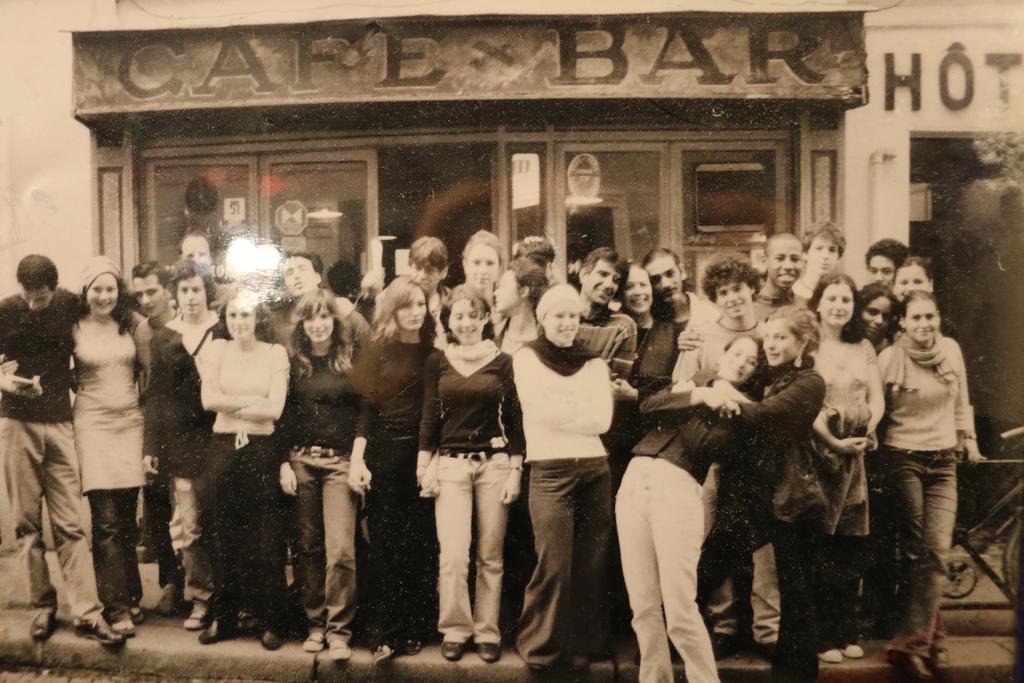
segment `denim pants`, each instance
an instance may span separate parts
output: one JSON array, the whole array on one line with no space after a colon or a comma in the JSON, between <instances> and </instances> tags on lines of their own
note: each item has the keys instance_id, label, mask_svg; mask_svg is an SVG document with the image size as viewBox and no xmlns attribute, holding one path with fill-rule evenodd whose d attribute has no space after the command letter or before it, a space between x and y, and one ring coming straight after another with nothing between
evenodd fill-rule
<instances>
[{"instance_id":1,"label":"denim pants","mask_svg":"<svg viewBox=\"0 0 1024 683\"><path fill-rule=\"evenodd\" d=\"M609 620L606 590L607 555L612 522L610 473L606 457L594 457L535 461L530 466L529 508L534 531L537 564L526 591L517 646L520 654L529 665L550 666L567 663L573 655L602 656L608 648Z\"/></svg>"},{"instance_id":2,"label":"denim pants","mask_svg":"<svg viewBox=\"0 0 1024 683\"><path fill-rule=\"evenodd\" d=\"M669 638L686 663L686 676L690 683L715 683L719 680L710 638L696 601L697 569L704 532L701 486L689 473L665 460L635 456L628 466L616 499L616 517L623 572L633 615L632 626L637 638L641 657L639 679L641 683L670 683L674 680L668 644Z\"/></svg>"},{"instance_id":3,"label":"denim pants","mask_svg":"<svg viewBox=\"0 0 1024 683\"><path fill-rule=\"evenodd\" d=\"M133 607L138 607L142 596L142 588L135 548L138 540L138 530L136 519L139 495L139 487L122 489L94 490L86 494L90 504L92 523L92 553L99 597L105 606L107 619L112 623L128 618Z\"/></svg>"},{"instance_id":4,"label":"denim pants","mask_svg":"<svg viewBox=\"0 0 1024 683\"><path fill-rule=\"evenodd\" d=\"M58 604L56 591L52 584L46 560L42 521L42 503L45 499L67 600L75 621L94 622L101 617L102 607L97 596L95 575L90 556L89 545L82 525L81 490L78 461L74 449L71 422L42 423L0 418L0 451L4 462L6 487L16 525L16 535L28 572L31 606L56 613Z\"/></svg>"},{"instance_id":5,"label":"denim pants","mask_svg":"<svg viewBox=\"0 0 1024 683\"><path fill-rule=\"evenodd\" d=\"M347 642L351 639L351 625L356 609L355 521L357 512L356 497L348 485L350 462L347 458L335 457L292 456L290 463L297 480L296 508L299 531L298 541L302 579L304 608L310 632L323 632L328 641L339 640Z\"/></svg>"},{"instance_id":6,"label":"denim pants","mask_svg":"<svg viewBox=\"0 0 1024 683\"><path fill-rule=\"evenodd\" d=\"M439 493L435 502L435 514L440 553L438 589L440 606L438 629L446 641L464 643L471 637L477 643L500 643L499 618L503 572L503 555L508 509L501 501L501 494L510 472L509 455L497 452L485 463L441 455L438 465ZM469 556L474 518L476 522L476 561L475 598L471 609L468 584Z\"/></svg>"},{"instance_id":7,"label":"denim pants","mask_svg":"<svg viewBox=\"0 0 1024 683\"><path fill-rule=\"evenodd\" d=\"M909 566L909 580L903 615L891 650L929 657L931 650L944 648L944 639L938 615L943 585L947 575L946 558L951 547L957 509L957 481L955 452L951 450L931 452L909 451L887 447L882 451L887 463L887 480L896 500L900 523L900 545Z\"/></svg>"},{"instance_id":8,"label":"denim pants","mask_svg":"<svg viewBox=\"0 0 1024 683\"><path fill-rule=\"evenodd\" d=\"M177 539L180 549L182 565L184 569L185 595L194 602L205 604L210 601L214 588L214 572L209 549L206 543L202 542L202 533L200 523L200 509L194 480L181 477L174 477L173 485L174 503L174 516L180 529Z\"/></svg>"}]
</instances>

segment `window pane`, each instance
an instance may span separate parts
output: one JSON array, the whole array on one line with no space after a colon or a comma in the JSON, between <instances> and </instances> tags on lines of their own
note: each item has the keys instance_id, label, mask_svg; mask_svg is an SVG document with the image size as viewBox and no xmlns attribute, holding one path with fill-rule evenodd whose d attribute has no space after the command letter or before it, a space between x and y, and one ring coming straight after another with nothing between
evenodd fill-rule
<instances>
[{"instance_id":1,"label":"window pane","mask_svg":"<svg viewBox=\"0 0 1024 683\"><path fill-rule=\"evenodd\" d=\"M494 230L492 214L492 172L496 147L490 144L438 144L380 148L378 155L379 163L380 233L395 238L384 242L383 262L389 279L405 271L408 262L407 251L414 240L423 236L435 236L444 242L449 252L449 274L446 284L462 283L461 252L470 235L481 229Z\"/></svg>"},{"instance_id":2,"label":"window pane","mask_svg":"<svg viewBox=\"0 0 1024 683\"><path fill-rule=\"evenodd\" d=\"M696 206L697 230L701 232L756 231L764 230L767 223L773 198L773 180L762 163L755 162L743 163L703 163L696 166Z\"/></svg>"},{"instance_id":3,"label":"window pane","mask_svg":"<svg viewBox=\"0 0 1024 683\"><path fill-rule=\"evenodd\" d=\"M594 248L605 246L614 248L624 258L638 259L658 245L660 216L660 154L656 152L565 152L567 175L565 206L566 216L567 258L569 265L582 259Z\"/></svg>"},{"instance_id":4,"label":"window pane","mask_svg":"<svg viewBox=\"0 0 1024 683\"><path fill-rule=\"evenodd\" d=\"M264 182L264 191L268 192L273 239L286 251L307 251L319 254L323 260L325 271L338 260L361 266L366 237L367 167L364 161L318 161L314 162L276 162L270 164L270 178Z\"/></svg>"},{"instance_id":5,"label":"window pane","mask_svg":"<svg viewBox=\"0 0 1024 683\"><path fill-rule=\"evenodd\" d=\"M179 257L179 242L187 232L201 232L210 236L211 246L215 252L224 247L219 237L229 225L253 224L256 207L249 206L250 176L248 165L182 165L156 164L154 168L154 182L155 206L149 209L154 212L155 234L153 244L146 243L144 251L165 264L171 264Z\"/></svg>"},{"instance_id":6,"label":"window pane","mask_svg":"<svg viewBox=\"0 0 1024 683\"><path fill-rule=\"evenodd\" d=\"M544 236L546 223L545 207L544 151L512 153L510 162L511 192L511 232L513 242L528 236Z\"/></svg>"}]
</instances>

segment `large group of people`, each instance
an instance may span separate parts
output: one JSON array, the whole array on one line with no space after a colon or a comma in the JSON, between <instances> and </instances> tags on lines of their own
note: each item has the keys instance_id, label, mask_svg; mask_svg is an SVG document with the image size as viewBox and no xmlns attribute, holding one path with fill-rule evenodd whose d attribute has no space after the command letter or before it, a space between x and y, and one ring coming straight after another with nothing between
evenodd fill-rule
<instances>
[{"instance_id":1,"label":"large group of people","mask_svg":"<svg viewBox=\"0 0 1024 683\"><path fill-rule=\"evenodd\" d=\"M184 625L205 645L255 632L267 650L294 632L295 613L309 653L324 652L337 663L350 659L353 632L362 632L378 665L438 639L445 659L459 661L471 649L486 663L501 658L504 638L534 672L583 667L609 655L617 603L639 642L640 681L673 680L670 646L683 658L691 683L718 681L717 662L748 641L772 662L774 680L814 681L822 664L864 657L858 641L888 631L892 663L919 680L930 680L947 660L938 605L957 506L958 451L979 459L962 352L939 315L928 262L892 239L874 244L864 258L871 282L860 288L840 268L846 240L834 226L770 236L763 273L735 254L709 262L700 278L703 297L692 290L685 266L671 249L656 248L637 263L598 247L579 264L578 287L559 282L554 245L541 236L514 245L511 261L494 234L472 235L461 258L465 281L450 289L444 242L424 236L409 251L409 268L379 291L356 298L348 285L328 286L317 254L283 254L278 274L282 292L214 280L204 235L188 234L173 267L140 263L127 277L105 256L89 260L76 295L58 286L57 267L46 256L25 256L16 269L20 292L0 301L0 437L9 491L36 611L31 636L45 641L56 627L56 596L47 573L40 504L45 499L76 632L114 648L135 634L143 616L135 518L142 495L145 545L159 564L160 611L185 615ZM83 493L91 510L91 553L78 511ZM330 283L359 282L338 263L328 273ZM870 625L860 603L871 600L877 620Z\"/></svg>"}]
</instances>

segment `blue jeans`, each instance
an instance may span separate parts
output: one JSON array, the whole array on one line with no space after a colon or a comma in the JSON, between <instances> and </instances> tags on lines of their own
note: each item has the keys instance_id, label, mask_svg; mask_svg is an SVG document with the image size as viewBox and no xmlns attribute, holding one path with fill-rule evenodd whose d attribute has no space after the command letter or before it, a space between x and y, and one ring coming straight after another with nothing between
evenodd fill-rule
<instances>
[{"instance_id":1,"label":"blue jeans","mask_svg":"<svg viewBox=\"0 0 1024 683\"><path fill-rule=\"evenodd\" d=\"M942 588L947 575L946 558L951 547L957 509L957 488L956 459L953 451L910 451L886 447L882 452L887 464L887 480L896 504L900 527L900 543L910 571L907 596L903 616L891 650L928 657L933 649L942 649L944 638L938 617Z\"/></svg>"}]
</instances>

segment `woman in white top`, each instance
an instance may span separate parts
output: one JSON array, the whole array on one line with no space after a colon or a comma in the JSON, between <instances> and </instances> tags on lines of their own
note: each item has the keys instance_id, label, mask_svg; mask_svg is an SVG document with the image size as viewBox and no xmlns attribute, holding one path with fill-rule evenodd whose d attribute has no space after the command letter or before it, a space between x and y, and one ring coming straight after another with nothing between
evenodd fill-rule
<instances>
[{"instance_id":1,"label":"woman in white top","mask_svg":"<svg viewBox=\"0 0 1024 683\"><path fill-rule=\"evenodd\" d=\"M279 469L287 455L272 436L286 399L290 366L286 348L263 340L270 338L265 313L254 293L242 290L227 302L224 313L229 339L209 342L209 348L199 357L203 409L217 413L205 468L196 484L205 521L203 527L212 540L215 565L215 588L211 604L212 622L199 636L200 643L207 644L234 637L243 596L253 600L264 631L261 641L265 649L279 648L284 627L285 588L283 547L276 501Z\"/></svg>"},{"instance_id":2,"label":"woman in white top","mask_svg":"<svg viewBox=\"0 0 1024 683\"><path fill-rule=\"evenodd\" d=\"M114 631L126 637L134 635L133 619L141 620L140 602L142 591L134 547L137 537L136 513L140 488L145 482L142 464L143 418L139 403L140 390L148 370L149 328L126 307L127 296L119 267L107 258L100 256L90 260L82 275L82 317L73 328L75 370L77 385L74 407L74 437L81 468L83 492L90 501L93 559L100 601L105 605L105 616Z\"/></svg>"},{"instance_id":3,"label":"woman in white top","mask_svg":"<svg viewBox=\"0 0 1024 683\"><path fill-rule=\"evenodd\" d=\"M607 454L600 437L610 426L613 408L609 370L604 361L584 351L576 342L582 308L578 292L569 285L555 285L542 296L536 311L543 334L516 353L513 364L516 387L522 407L529 476L529 504L538 561L525 595L517 648L532 670L542 671L558 665L572 664L574 658L601 656L606 652L609 624L605 592L605 576L611 524L611 485Z\"/></svg>"}]
</instances>

